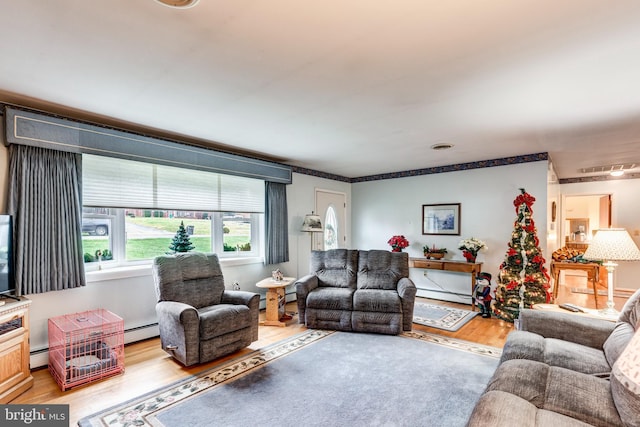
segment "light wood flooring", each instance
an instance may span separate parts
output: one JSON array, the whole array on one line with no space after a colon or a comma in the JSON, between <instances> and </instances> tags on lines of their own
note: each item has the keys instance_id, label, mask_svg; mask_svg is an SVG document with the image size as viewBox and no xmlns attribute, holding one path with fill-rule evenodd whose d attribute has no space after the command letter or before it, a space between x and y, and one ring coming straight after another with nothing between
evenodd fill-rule
<instances>
[{"instance_id":1,"label":"light wood flooring","mask_svg":"<svg viewBox=\"0 0 640 427\"><path fill-rule=\"evenodd\" d=\"M248 348L211 363L185 368L168 356L160 347L159 338L150 339L125 346L125 373L101 381L78 387L62 392L46 368L33 370L34 386L10 403L51 404L70 404L70 425L75 425L79 419L106 408L172 383L221 363L301 332L307 329L297 323L297 315L284 327L260 326L259 339ZM495 318L485 319L477 316L457 332L448 332L420 325L414 324L414 329L497 347L502 347L508 333L514 329L512 324ZM594 295L571 293L571 286L587 288L586 278L567 275L566 284L559 286L558 303L569 302L590 308L595 308ZM470 309L468 305L418 298L420 301L461 308ZM616 308L620 310L627 298L615 298ZM599 306L604 307L606 300L606 296L598 296ZM294 303L289 303L286 310L293 311L297 309ZM261 317L265 316L262 310Z\"/></svg>"}]
</instances>

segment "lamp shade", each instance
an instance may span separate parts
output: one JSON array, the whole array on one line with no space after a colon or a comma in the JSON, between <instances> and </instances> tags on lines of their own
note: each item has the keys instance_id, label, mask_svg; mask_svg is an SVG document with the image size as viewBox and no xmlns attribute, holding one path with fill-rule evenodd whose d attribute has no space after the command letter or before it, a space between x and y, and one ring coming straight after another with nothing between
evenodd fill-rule
<instances>
[{"instance_id":1,"label":"lamp shade","mask_svg":"<svg viewBox=\"0 0 640 427\"><path fill-rule=\"evenodd\" d=\"M320 216L316 215L312 212L311 214L307 214L304 219L301 231L310 232L322 232L323 230Z\"/></svg>"},{"instance_id":2,"label":"lamp shade","mask_svg":"<svg viewBox=\"0 0 640 427\"><path fill-rule=\"evenodd\" d=\"M585 259L612 261L636 261L640 260L640 251L628 232L622 228L611 228L609 229L600 229L597 232L583 256Z\"/></svg>"}]
</instances>

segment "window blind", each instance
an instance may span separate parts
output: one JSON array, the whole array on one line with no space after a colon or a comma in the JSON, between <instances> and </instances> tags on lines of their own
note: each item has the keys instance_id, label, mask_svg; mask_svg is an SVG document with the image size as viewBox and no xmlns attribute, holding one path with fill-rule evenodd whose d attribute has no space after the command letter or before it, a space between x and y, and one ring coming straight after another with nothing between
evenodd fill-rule
<instances>
[{"instance_id":1,"label":"window blind","mask_svg":"<svg viewBox=\"0 0 640 427\"><path fill-rule=\"evenodd\" d=\"M263 180L175 167L108 157L83 154L82 159L82 171L83 205L94 207L182 210L264 213L264 184Z\"/></svg>"}]
</instances>

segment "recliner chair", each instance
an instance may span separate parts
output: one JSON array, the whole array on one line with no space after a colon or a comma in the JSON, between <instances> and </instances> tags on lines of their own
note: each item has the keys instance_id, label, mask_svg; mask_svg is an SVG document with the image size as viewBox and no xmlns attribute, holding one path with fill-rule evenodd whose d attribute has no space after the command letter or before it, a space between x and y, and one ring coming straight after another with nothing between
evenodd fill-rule
<instances>
[{"instance_id":1,"label":"recliner chair","mask_svg":"<svg viewBox=\"0 0 640 427\"><path fill-rule=\"evenodd\" d=\"M203 363L234 352L246 347L258 339L259 294L253 292L225 290L223 277L217 255L192 252L156 257L153 262L153 273L158 300L156 307L162 348L173 357L186 366Z\"/></svg>"}]
</instances>

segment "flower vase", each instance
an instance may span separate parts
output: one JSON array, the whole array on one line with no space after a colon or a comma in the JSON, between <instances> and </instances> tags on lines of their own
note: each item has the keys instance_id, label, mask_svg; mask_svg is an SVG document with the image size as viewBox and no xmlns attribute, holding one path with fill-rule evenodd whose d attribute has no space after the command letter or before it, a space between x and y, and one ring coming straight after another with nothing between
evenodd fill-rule
<instances>
[{"instance_id":1,"label":"flower vase","mask_svg":"<svg viewBox=\"0 0 640 427\"><path fill-rule=\"evenodd\" d=\"M402 252L402 248L398 247L392 247L392 252Z\"/></svg>"},{"instance_id":2,"label":"flower vase","mask_svg":"<svg viewBox=\"0 0 640 427\"><path fill-rule=\"evenodd\" d=\"M475 263L476 261L477 254L475 254L469 251L463 250L463 255L467 262L471 263Z\"/></svg>"}]
</instances>

